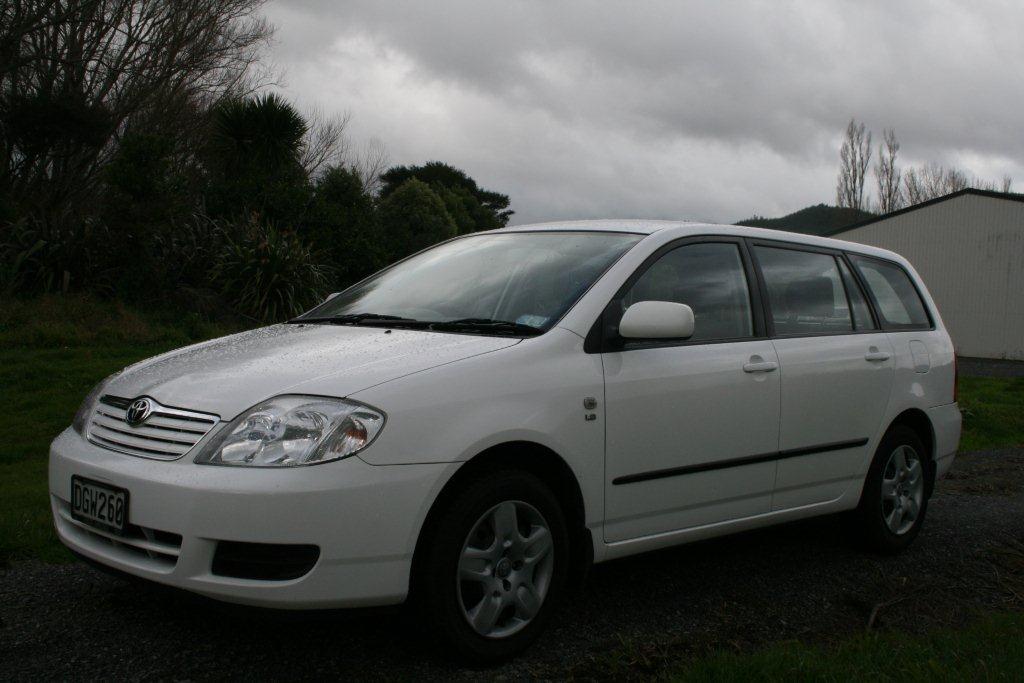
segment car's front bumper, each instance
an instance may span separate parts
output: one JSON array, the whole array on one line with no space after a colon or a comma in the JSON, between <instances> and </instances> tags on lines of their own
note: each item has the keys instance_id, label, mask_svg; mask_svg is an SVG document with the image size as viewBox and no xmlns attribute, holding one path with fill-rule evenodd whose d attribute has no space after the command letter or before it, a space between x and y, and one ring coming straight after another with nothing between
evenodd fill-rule
<instances>
[{"instance_id":1,"label":"car's front bumper","mask_svg":"<svg viewBox=\"0 0 1024 683\"><path fill-rule=\"evenodd\" d=\"M173 462L157 461L118 453L92 445L68 428L54 440L50 451L49 486L56 529L62 542L81 555L124 572L227 601L270 607L303 608L398 604L406 597L415 542L429 506L457 464L372 466L357 458L285 470L195 465L191 454ZM234 578L213 574L213 560L218 541L270 544L309 544L319 547L319 557L308 574L288 580L261 580ZM71 518L69 500L72 474L129 490L129 520L134 534L124 537L108 534Z\"/></svg>"}]
</instances>

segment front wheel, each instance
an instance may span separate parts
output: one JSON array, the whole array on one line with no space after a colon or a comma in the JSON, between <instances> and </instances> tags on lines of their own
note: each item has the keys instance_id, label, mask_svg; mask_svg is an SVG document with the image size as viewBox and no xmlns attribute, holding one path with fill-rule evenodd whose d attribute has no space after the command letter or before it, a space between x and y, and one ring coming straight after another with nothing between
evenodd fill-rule
<instances>
[{"instance_id":1,"label":"front wheel","mask_svg":"<svg viewBox=\"0 0 1024 683\"><path fill-rule=\"evenodd\" d=\"M928 501L928 460L924 445L915 431L901 424L890 429L882 439L872 462L855 516L855 520L860 537L871 550L890 554L898 552L909 546L919 532L925 517Z\"/></svg>"},{"instance_id":2,"label":"front wheel","mask_svg":"<svg viewBox=\"0 0 1024 683\"><path fill-rule=\"evenodd\" d=\"M423 546L424 557L417 567L417 598L423 619L461 656L479 664L491 664L519 653L539 636L562 592L568 572L568 537L564 516L556 498L543 482L529 473L517 471L492 472L469 484L449 502Z\"/></svg>"}]
</instances>

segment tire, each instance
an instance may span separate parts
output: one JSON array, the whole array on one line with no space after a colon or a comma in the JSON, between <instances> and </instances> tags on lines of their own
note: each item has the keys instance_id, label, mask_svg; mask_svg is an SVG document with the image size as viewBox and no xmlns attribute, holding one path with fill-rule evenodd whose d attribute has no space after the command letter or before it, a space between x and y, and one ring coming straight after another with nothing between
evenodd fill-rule
<instances>
[{"instance_id":1,"label":"tire","mask_svg":"<svg viewBox=\"0 0 1024 683\"><path fill-rule=\"evenodd\" d=\"M512 657L525 649L544 631L564 592L569 568L569 537L563 512L551 490L538 477L523 471L503 470L485 474L469 483L449 500L421 544L422 558L418 558L414 580L414 599L424 623L456 656L476 665L490 665ZM510 523L509 511L513 510L515 523ZM548 550L542 529L547 529Z\"/></svg>"},{"instance_id":2,"label":"tire","mask_svg":"<svg viewBox=\"0 0 1024 683\"><path fill-rule=\"evenodd\" d=\"M903 425L895 425L885 434L878 447L869 469L859 504L852 519L857 537L868 550L884 554L896 554L910 545L919 533L925 519L930 491L929 479L931 472L929 456L922 441L915 431ZM901 462L907 465L901 468Z\"/></svg>"}]
</instances>

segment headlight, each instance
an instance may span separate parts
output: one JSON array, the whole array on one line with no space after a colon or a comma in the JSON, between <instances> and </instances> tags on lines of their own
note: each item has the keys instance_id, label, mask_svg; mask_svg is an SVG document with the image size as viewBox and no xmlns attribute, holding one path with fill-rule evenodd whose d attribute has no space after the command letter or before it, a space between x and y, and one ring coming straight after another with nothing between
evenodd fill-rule
<instances>
[{"instance_id":1,"label":"headlight","mask_svg":"<svg viewBox=\"0 0 1024 683\"><path fill-rule=\"evenodd\" d=\"M361 451L370 444L383 427L385 416L372 408L344 400L309 396L279 396L264 402L246 411L232 421L195 459L195 463L221 465L261 467L282 467L315 464L346 457Z\"/></svg>"},{"instance_id":2,"label":"headlight","mask_svg":"<svg viewBox=\"0 0 1024 683\"><path fill-rule=\"evenodd\" d=\"M76 412L72 422L72 428L81 436L86 436L86 428L93 409L96 403L111 380L115 378L121 371L112 374L97 384L87 395Z\"/></svg>"}]
</instances>

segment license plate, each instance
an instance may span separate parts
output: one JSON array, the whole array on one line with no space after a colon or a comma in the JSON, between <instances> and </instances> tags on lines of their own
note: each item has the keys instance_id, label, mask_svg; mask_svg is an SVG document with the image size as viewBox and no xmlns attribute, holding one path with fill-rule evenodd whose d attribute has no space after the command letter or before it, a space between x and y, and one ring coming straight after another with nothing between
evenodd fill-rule
<instances>
[{"instance_id":1,"label":"license plate","mask_svg":"<svg viewBox=\"0 0 1024 683\"><path fill-rule=\"evenodd\" d=\"M77 476L71 476L71 506L72 518L101 527L119 534L123 534L128 522L128 503L129 495L126 489L111 486Z\"/></svg>"}]
</instances>

